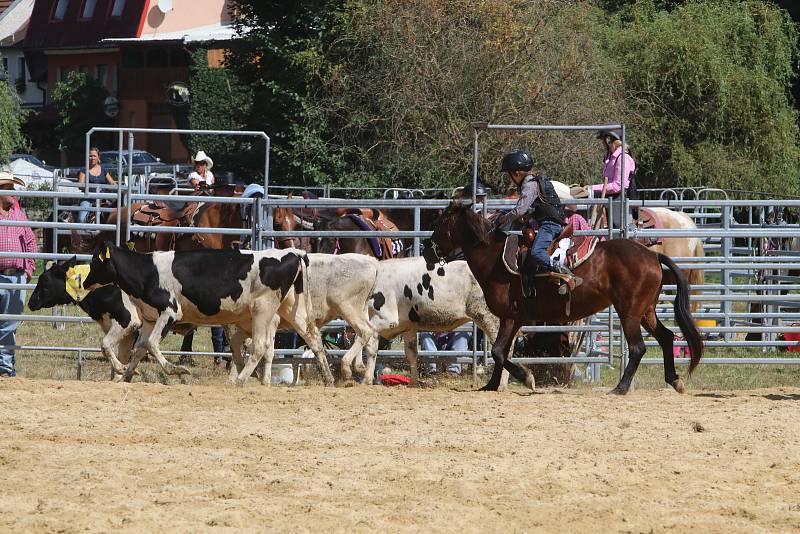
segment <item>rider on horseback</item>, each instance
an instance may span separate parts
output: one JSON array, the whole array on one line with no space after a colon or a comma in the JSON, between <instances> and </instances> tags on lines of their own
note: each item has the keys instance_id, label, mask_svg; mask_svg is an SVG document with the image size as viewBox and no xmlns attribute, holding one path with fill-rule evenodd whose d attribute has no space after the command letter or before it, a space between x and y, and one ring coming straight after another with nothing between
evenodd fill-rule
<instances>
[{"instance_id":1,"label":"rider on horseback","mask_svg":"<svg viewBox=\"0 0 800 534\"><path fill-rule=\"evenodd\" d=\"M549 178L533 172L533 158L527 150L516 149L503 156L500 170L507 173L518 189L519 200L513 209L495 218L494 223L496 228L510 229L514 222L527 215L538 224L536 236L530 251L530 256L522 268L523 279L525 286L532 287L534 276L540 273L555 272L565 274L574 279L578 280L565 266L558 264L554 266L547 251L549 246L564 228L565 215L559 198Z\"/></svg>"}]
</instances>

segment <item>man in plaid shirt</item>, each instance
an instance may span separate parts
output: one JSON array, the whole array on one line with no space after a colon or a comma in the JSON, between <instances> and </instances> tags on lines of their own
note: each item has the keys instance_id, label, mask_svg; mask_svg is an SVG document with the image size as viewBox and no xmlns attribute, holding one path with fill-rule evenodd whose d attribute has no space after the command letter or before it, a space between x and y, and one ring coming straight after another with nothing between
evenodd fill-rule
<instances>
[{"instance_id":1,"label":"man in plaid shirt","mask_svg":"<svg viewBox=\"0 0 800 534\"><path fill-rule=\"evenodd\" d=\"M30 228L21 226L0 226L0 252L21 252L34 253L39 250L34 233ZM24 284L30 280L35 269L35 260L30 258L0 257L0 284ZM7 348L16 344L15 332L20 323L16 321L0 320L0 377L12 377L16 375L15 368L14 348ZM24 305L25 291L21 289L0 289L0 314L22 314ZM20 206L16 197L0 195L0 220L21 221L28 221L27 216ZM25 188L25 182L7 172L0 172L0 190L11 190Z\"/></svg>"}]
</instances>

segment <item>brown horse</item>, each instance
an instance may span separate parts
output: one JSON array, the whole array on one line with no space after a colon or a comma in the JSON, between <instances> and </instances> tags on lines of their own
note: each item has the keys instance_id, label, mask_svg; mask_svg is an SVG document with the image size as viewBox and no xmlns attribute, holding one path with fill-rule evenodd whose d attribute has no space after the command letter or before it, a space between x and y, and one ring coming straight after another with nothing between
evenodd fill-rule
<instances>
[{"instance_id":1,"label":"brown horse","mask_svg":"<svg viewBox=\"0 0 800 534\"><path fill-rule=\"evenodd\" d=\"M491 352L495 363L491 380L481 389L497 391L504 367L513 376L530 387L534 387L534 375L506 357L517 333L523 325L539 322L563 324L595 314L613 304L618 315L629 347L630 358L619 383L611 393L624 394L630 390L632 380L646 349L641 334L640 325L656 338L663 351L665 381L679 392L684 392L684 385L675 370L673 351L674 334L656 317L656 308L662 284L662 264L675 275L678 288L674 306L676 320L691 350L690 375L699 362L703 351L701 336L695 325L688 306L688 283L674 262L665 255L654 253L642 245L631 240L618 239L599 243L590 259L576 268L574 273L585 281L571 293L571 314L567 315L564 298L558 295L556 285L546 278L537 279L535 299L524 299L520 278L508 272L502 260L505 235L489 229L485 220L471 209L470 204L452 202L434 225L432 240L422 256L433 265L459 247L463 250L469 266L482 288L490 311L501 318L500 331Z\"/></svg>"},{"instance_id":2,"label":"brown horse","mask_svg":"<svg viewBox=\"0 0 800 534\"><path fill-rule=\"evenodd\" d=\"M317 251L322 253L335 254L355 253L373 256L380 260L390 257L405 257L404 250L394 250L391 254L386 248L395 246L393 240L382 238L371 238L372 245L369 238L354 238L325 237L317 239ZM361 231L365 230L350 216L345 215L326 221L317 221L314 229L325 231Z\"/></svg>"}]
</instances>

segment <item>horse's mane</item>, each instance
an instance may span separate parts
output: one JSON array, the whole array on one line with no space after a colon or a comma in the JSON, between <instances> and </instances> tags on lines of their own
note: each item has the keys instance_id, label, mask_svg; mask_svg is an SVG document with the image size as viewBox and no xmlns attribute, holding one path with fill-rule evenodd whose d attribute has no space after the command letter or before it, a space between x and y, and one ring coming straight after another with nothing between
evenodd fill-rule
<instances>
[{"instance_id":1,"label":"horse's mane","mask_svg":"<svg viewBox=\"0 0 800 534\"><path fill-rule=\"evenodd\" d=\"M463 203L453 202L448 209L451 213L455 215L463 213L463 216L466 220L466 225L467 229L475 238L478 242L482 243L486 242L489 229L488 222L478 213L472 210L471 206L467 203Z\"/></svg>"}]
</instances>

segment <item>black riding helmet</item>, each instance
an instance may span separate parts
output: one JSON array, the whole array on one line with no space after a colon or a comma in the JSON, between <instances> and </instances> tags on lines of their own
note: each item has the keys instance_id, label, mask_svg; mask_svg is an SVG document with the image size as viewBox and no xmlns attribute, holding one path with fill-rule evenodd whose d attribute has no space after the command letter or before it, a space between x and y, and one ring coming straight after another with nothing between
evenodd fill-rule
<instances>
[{"instance_id":1,"label":"black riding helmet","mask_svg":"<svg viewBox=\"0 0 800 534\"><path fill-rule=\"evenodd\" d=\"M531 170L533 166L533 160L531 155L528 151L521 149L515 149L504 156L501 163L500 172L527 171Z\"/></svg>"}]
</instances>

